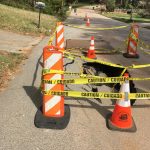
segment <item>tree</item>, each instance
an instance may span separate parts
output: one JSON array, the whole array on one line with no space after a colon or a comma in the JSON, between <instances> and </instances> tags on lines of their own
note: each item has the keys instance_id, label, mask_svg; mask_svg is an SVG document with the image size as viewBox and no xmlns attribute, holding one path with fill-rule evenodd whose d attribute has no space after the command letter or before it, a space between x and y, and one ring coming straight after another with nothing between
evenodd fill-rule
<instances>
[{"instance_id":1,"label":"tree","mask_svg":"<svg viewBox=\"0 0 150 150\"><path fill-rule=\"evenodd\" d=\"M106 6L107 10L111 12L114 11L115 7L116 0L106 0Z\"/></svg>"}]
</instances>

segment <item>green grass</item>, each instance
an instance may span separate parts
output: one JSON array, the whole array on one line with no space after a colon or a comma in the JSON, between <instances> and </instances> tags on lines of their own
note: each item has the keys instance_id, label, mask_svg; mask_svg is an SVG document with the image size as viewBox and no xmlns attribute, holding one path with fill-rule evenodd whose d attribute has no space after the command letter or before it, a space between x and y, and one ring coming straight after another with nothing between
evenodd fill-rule
<instances>
[{"instance_id":1,"label":"green grass","mask_svg":"<svg viewBox=\"0 0 150 150\"><path fill-rule=\"evenodd\" d=\"M50 29L53 30L57 21L58 20L54 17L49 15L42 14L41 17L41 28L39 29L37 28L38 22L38 12L34 12L25 10L12 7L0 4L0 28L3 29L9 30L20 33L26 33L38 35L41 34L49 35L49 31Z\"/></svg>"},{"instance_id":2,"label":"green grass","mask_svg":"<svg viewBox=\"0 0 150 150\"><path fill-rule=\"evenodd\" d=\"M5 84L7 80L9 80L10 73L13 74L11 73L15 72L17 67L21 62L23 60L26 58L25 55L21 54L11 53L0 51L0 88Z\"/></svg>"},{"instance_id":3,"label":"green grass","mask_svg":"<svg viewBox=\"0 0 150 150\"><path fill-rule=\"evenodd\" d=\"M104 13L103 15L110 18L121 21L127 23L131 23L132 21L130 19L130 15L128 14L122 13L118 13L112 12L110 13ZM141 22L150 23L150 18L143 18L136 14L133 14L133 21L136 22Z\"/></svg>"}]
</instances>

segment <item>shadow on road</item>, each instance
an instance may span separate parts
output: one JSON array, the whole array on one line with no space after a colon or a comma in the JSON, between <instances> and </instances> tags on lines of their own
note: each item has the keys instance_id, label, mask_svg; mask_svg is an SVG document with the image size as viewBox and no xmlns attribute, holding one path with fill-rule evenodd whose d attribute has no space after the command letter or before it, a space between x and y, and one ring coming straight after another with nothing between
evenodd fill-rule
<instances>
[{"instance_id":1,"label":"shadow on road","mask_svg":"<svg viewBox=\"0 0 150 150\"><path fill-rule=\"evenodd\" d=\"M41 65L42 65L40 61L42 57L42 53L38 60L36 66L36 67L33 78L32 85L33 87L35 82L35 81L37 77L37 72L40 64Z\"/></svg>"},{"instance_id":2,"label":"shadow on road","mask_svg":"<svg viewBox=\"0 0 150 150\"><path fill-rule=\"evenodd\" d=\"M42 105L42 95L40 89L35 88L37 87L31 86L23 86L23 87L27 94L29 96L33 103L37 108L37 110L38 108L39 110Z\"/></svg>"},{"instance_id":3,"label":"shadow on road","mask_svg":"<svg viewBox=\"0 0 150 150\"><path fill-rule=\"evenodd\" d=\"M89 102L93 108L96 109L97 112L100 113L106 120L106 116L111 113L110 109L109 111L108 108L105 107L98 104L91 100L87 100L88 104Z\"/></svg>"}]
</instances>

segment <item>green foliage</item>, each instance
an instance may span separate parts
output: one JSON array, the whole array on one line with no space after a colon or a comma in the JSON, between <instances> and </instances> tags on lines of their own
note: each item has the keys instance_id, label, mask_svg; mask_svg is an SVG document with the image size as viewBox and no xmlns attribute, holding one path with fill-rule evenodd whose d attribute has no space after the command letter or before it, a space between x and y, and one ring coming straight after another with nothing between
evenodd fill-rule
<instances>
[{"instance_id":1,"label":"green foliage","mask_svg":"<svg viewBox=\"0 0 150 150\"><path fill-rule=\"evenodd\" d=\"M116 0L107 0L106 3L106 7L109 12L113 12L115 8L115 4Z\"/></svg>"},{"instance_id":2,"label":"green foliage","mask_svg":"<svg viewBox=\"0 0 150 150\"><path fill-rule=\"evenodd\" d=\"M43 34L49 35L49 29L53 29L54 26L57 21L57 19L52 16L44 14L41 15L41 24L40 29L37 28L38 24L38 15L40 15L36 12L24 10L12 7L7 6L5 5L1 5L0 3L0 29L4 29L9 30L16 32L27 33L35 34L37 35L42 33Z\"/></svg>"},{"instance_id":3,"label":"green foliage","mask_svg":"<svg viewBox=\"0 0 150 150\"><path fill-rule=\"evenodd\" d=\"M68 6L64 5L66 1L67 0L39 0L45 3L46 5L46 7L42 10L43 12L44 13L57 16L60 18L64 18L66 17L66 13L67 7ZM38 10L34 8L34 5L37 0L0 0L0 3L11 6L23 9L29 10L38 11Z\"/></svg>"}]
</instances>

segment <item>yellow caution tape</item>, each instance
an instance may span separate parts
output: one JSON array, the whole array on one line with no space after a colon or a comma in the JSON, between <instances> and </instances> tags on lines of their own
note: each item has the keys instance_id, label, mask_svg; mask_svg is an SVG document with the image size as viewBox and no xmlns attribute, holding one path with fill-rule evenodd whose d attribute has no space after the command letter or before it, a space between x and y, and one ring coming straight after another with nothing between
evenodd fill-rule
<instances>
[{"instance_id":1,"label":"yellow caution tape","mask_svg":"<svg viewBox=\"0 0 150 150\"><path fill-rule=\"evenodd\" d=\"M129 95L130 99L150 99L150 93L130 93Z\"/></svg>"},{"instance_id":2,"label":"yellow caution tape","mask_svg":"<svg viewBox=\"0 0 150 150\"><path fill-rule=\"evenodd\" d=\"M91 62L96 62L101 64L105 64L106 65L115 67L120 68L126 68L123 66L119 65L108 62L102 61L96 59L92 59L82 56L81 56L77 54L73 54L69 52L64 51L64 53L72 55L76 57L79 57L83 60Z\"/></svg>"},{"instance_id":3,"label":"yellow caution tape","mask_svg":"<svg viewBox=\"0 0 150 150\"><path fill-rule=\"evenodd\" d=\"M90 62L94 62L102 64L109 66L120 68L129 68L136 69L150 67L150 64L138 65L134 65L134 64L131 66L127 66L127 67L115 64L108 62L103 61L95 59L91 59L83 56L81 56L77 54L73 54L69 52L65 52L63 53L68 53L69 55L69 53L74 56L77 57L79 57L84 60Z\"/></svg>"},{"instance_id":4,"label":"yellow caution tape","mask_svg":"<svg viewBox=\"0 0 150 150\"><path fill-rule=\"evenodd\" d=\"M150 80L150 78L129 78L129 80L140 81Z\"/></svg>"},{"instance_id":5,"label":"yellow caution tape","mask_svg":"<svg viewBox=\"0 0 150 150\"><path fill-rule=\"evenodd\" d=\"M60 70L55 70L43 69L43 75L57 73L55 74L60 74L71 75L80 76L82 78L90 78L88 79L94 78L98 78L103 79L104 78L105 80L105 77L96 76L92 75L79 73L73 72L68 72ZM115 83L118 83L120 79L122 83L122 79L124 82L124 78L126 77L121 77L122 75L123 75L126 70L126 67L122 72L120 76L120 77L111 77L107 77L106 80L114 80L118 79L118 82L115 81ZM150 80L150 78L133 78L129 77L131 78L125 78L128 80L140 81L145 80ZM107 79L108 78L110 79Z\"/></svg>"},{"instance_id":6,"label":"yellow caution tape","mask_svg":"<svg viewBox=\"0 0 150 150\"><path fill-rule=\"evenodd\" d=\"M122 83L126 80L137 80L135 81L144 80L150 80L150 78L133 78L117 77L101 77L95 78L91 77L93 78L89 77L91 78L85 77L87 78L83 78L69 79L64 79L60 80L62 79L52 80L43 80L43 83L50 84L90 84L105 83Z\"/></svg>"},{"instance_id":7,"label":"yellow caution tape","mask_svg":"<svg viewBox=\"0 0 150 150\"><path fill-rule=\"evenodd\" d=\"M48 45L51 45L53 41L54 37L55 39L55 34L57 30L57 26L55 29L55 30L51 36L48 42Z\"/></svg>"},{"instance_id":8,"label":"yellow caution tape","mask_svg":"<svg viewBox=\"0 0 150 150\"><path fill-rule=\"evenodd\" d=\"M66 26L67 26L80 29L93 30L109 30L120 29L128 27L129 26L119 26L106 28L94 28L84 27L72 25L68 24L63 24Z\"/></svg>"},{"instance_id":9,"label":"yellow caution tape","mask_svg":"<svg viewBox=\"0 0 150 150\"><path fill-rule=\"evenodd\" d=\"M54 95L61 96L70 97L74 97L89 98L102 98L111 99L109 98L118 99L122 99L124 97L124 93L116 93L100 92L87 92L71 91L43 91L43 94L46 95Z\"/></svg>"},{"instance_id":10,"label":"yellow caution tape","mask_svg":"<svg viewBox=\"0 0 150 150\"><path fill-rule=\"evenodd\" d=\"M149 55L150 55L150 51L145 50L144 48L140 46L140 50L141 50L145 53ZM149 48L150 50L150 47Z\"/></svg>"},{"instance_id":11,"label":"yellow caution tape","mask_svg":"<svg viewBox=\"0 0 150 150\"><path fill-rule=\"evenodd\" d=\"M46 95L54 95L59 96L70 97L74 97L89 98L96 98L111 99L119 99L124 100L126 98L126 94L124 93L117 93L101 92L88 92L72 91L43 91L43 94ZM126 93L128 94L127 97L129 100L140 99L150 99L150 93L128 93L130 94Z\"/></svg>"},{"instance_id":12,"label":"yellow caution tape","mask_svg":"<svg viewBox=\"0 0 150 150\"><path fill-rule=\"evenodd\" d=\"M88 78L86 77L91 78L100 78L100 76L96 76L88 74L79 73L73 72L68 72L59 70L55 70L43 69L43 74L41 75L54 74L62 74L67 75L80 76L82 78Z\"/></svg>"},{"instance_id":13,"label":"yellow caution tape","mask_svg":"<svg viewBox=\"0 0 150 150\"><path fill-rule=\"evenodd\" d=\"M81 55L81 59L86 60L84 61L95 62L109 66L120 68L126 68L123 66L119 65L108 62L103 61L99 60L92 59L82 56Z\"/></svg>"},{"instance_id":14,"label":"yellow caution tape","mask_svg":"<svg viewBox=\"0 0 150 150\"><path fill-rule=\"evenodd\" d=\"M141 47L148 49L150 49L150 45L146 44L142 41L140 39L139 43Z\"/></svg>"},{"instance_id":15,"label":"yellow caution tape","mask_svg":"<svg viewBox=\"0 0 150 150\"><path fill-rule=\"evenodd\" d=\"M132 64L134 65L127 67L130 68L136 69L143 68L150 67L150 64L138 65L136 65Z\"/></svg>"},{"instance_id":16,"label":"yellow caution tape","mask_svg":"<svg viewBox=\"0 0 150 150\"><path fill-rule=\"evenodd\" d=\"M50 74L54 74L52 73L56 74L54 73L59 74L72 75L81 75L81 73L69 72L67 72L59 70L55 70L43 69L43 75Z\"/></svg>"},{"instance_id":17,"label":"yellow caution tape","mask_svg":"<svg viewBox=\"0 0 150 150\"><path fill-rule=\"evenodd\" d=\"M131 32L130 37L136 41L137 42L138 42L138 38L132 33Z\"/></svg>"},{"instance_id":18,"label":"yellow caution tape","mask_svg":"<svg viewBox=\"0 0 150 150\"><path fill-rule=\"evenodd\" d=\"M125 80L125 78L121 77L123 78L117 77L104 77L106 78L102 77L98 77L100 78L82 78L72 79L68 79L58 80L60 79L56 80L43 80L43 83L52 84L88 84L103 83L117 83L124 82Z\"/></svg>"}]
</instances>

